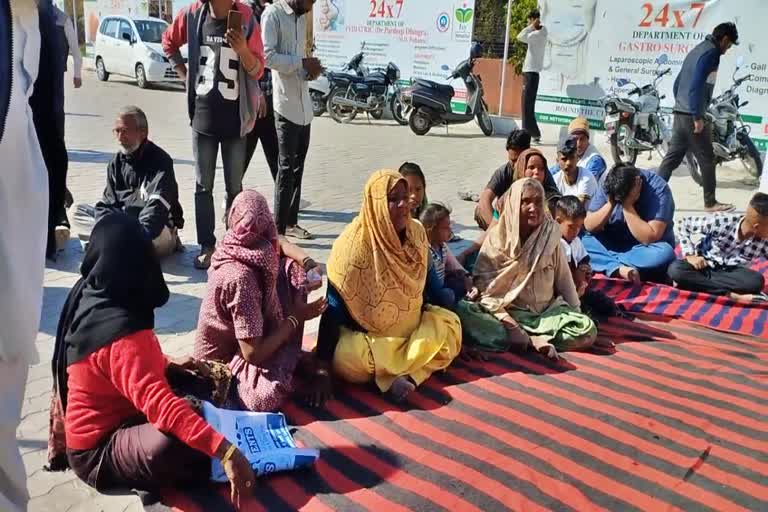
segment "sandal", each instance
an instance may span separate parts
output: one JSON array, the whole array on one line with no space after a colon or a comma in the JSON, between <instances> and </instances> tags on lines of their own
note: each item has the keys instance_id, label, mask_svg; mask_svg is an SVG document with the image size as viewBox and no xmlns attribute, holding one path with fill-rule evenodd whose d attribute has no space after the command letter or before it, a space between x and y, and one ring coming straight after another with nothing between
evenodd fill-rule
<instances>
[{"instance_id":1,"label":"sandal","mask_svg":"<svg viewBox=\"0 0 768 512\"><path fill-rule=\"evenodd\" d=\"M303 228L297 225L286 228L285 236L305 240L313 240L314 236L310 232Z\"/></svg>"},{"instance_id":2,"label":"sandal","mask_svg":"<svg viewBox=\"0 0 768 512\"><path fill-rule=\"evenodd\" d=\"M460 200L471 202L475 202L475 203L479 202L479 194L468 192L458 192L458 196Z\"/></svg>"},{"instance_id":3,"label":"sandal","mask_svg":"<svg viewBox=\"0 0 768 512\"><path fill-rule=\"evenodd\" d=\"M709 213L729 212L735 209L735 206L731 204L717 202L710 206L705 206L705 211Z\"/></svg>"}]
</instances>

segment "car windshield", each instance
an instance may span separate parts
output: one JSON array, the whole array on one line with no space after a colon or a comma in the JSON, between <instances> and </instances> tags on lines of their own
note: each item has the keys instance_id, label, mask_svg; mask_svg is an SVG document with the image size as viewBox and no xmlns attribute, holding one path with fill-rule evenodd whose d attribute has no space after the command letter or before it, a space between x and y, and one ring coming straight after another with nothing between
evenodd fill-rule
<instances>
[{"instance_id":1,"label":"car windshield","mask_svg":"<svg viewBox=\"0 0 768 512\"><path fill-rule=\"evenodd\" d=\"M161 43L163 33L167 27L167 23L160 21L145 21L134 21L140 38L143 42L150 43Z\"/></svg>"}]
</instances>

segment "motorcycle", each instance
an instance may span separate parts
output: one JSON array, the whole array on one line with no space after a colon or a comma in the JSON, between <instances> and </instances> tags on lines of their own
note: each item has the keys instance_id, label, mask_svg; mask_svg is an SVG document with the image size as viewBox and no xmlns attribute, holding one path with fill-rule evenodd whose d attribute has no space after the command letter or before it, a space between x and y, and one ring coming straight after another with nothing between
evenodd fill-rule
<instances>
[{"instance_id":1,"label":"motorcycle","mask_svg":"<svg viewBox=\"0 0 768 512\"><path fill-rule=\"evenodd\" d=\"M412 108L409 119L409 125L413 133L420 136L427 134L432 127L438 125L464 124L476 119L484 135L489 136L493 135L493 127L487 105L483 97L483 88L481 78L473 73L476 58L480 56L479 46L473 45L470 58L459 63L448 78L450 80L461 78L465 83L468 96L467 107L464 113L453 113L450 100L454 97L455 92L452 86L421 79L415 79L412 87L404 92L404 103Z\"/></svg>"},{"instance_id":2,"label":"motorcycle","mask_svg":"<svg viewBox=\"0 0 768 512\"><path fill-rule=\"evenodd\" d=\"M322 116L327 110L327 101L330 94L334 87L334 76L350 76L363 77L368 74L368 69L363 65L365 42L362 42L360 52L353 56L350 60L341 70L341 72L323 72L321 76L309 83L309 88L312 105L313 113L315 117ZM352 73L347 74L346 71L351 71Z\"/></svg>"},{"instance_id":3,"label":"motorcycle","mask_svg":"<svg viewBox=\"0 0 768 512\"><path fill-rule=\"evenodd\" d=\"M359 112L364 112L377 119L382 118L390 87L395 88L395 93L390 96L390 108L399 96L397 82L400 77L400 69L391 61L386 68L373 71L364 77L360 77L348 74L330 74L334 86L327 99L328 111L332 119L339 123L350 123Z\"/></svg>"},{"instance_id":4,"label":"motorcycle","mask_svg":"<svg viewBox=\"0 0 768 512\"><path fill-rule=\"evenodd\" d=\"M666 152L666 148L670 137L668 117L661 110L661 101L666 97L659 94L658 83L665 76L671 73L671 67L656 72L653 82L640 87L626 79L617 80L618 87L629 85L635 86L628 94L629 97L622 97L617 94L609 95L602 100L605 112L604 126L609 139L613 158L616 163L624 162L635 164L639 153L657 151L663 156ZM637 95L637 102L628 98Z\"/></svg>"},{"instance_id":5,"label":"motorcycle","mask_svg":"<svg viewBox=\"0 0 768 512\"><path fill-rule=\"evenodd\" d=\"M747 105L748 101L741 102L736 90L744 83L754 76L750 74L736 80L736 75L743 63L743 58L739 57L732 77L733 83L730 88L721 95L713 99L705 116L705 122L711 123L713 135L713 148L715 165L740 159L748 174L757 179L762 175L763 164L760 153L750 137L751 128L742 121L739 109ZM701 186L702 180L698 163L694 160L694 165L689 166L690 173L695 182Z\"/></svg>"}]
</instances>

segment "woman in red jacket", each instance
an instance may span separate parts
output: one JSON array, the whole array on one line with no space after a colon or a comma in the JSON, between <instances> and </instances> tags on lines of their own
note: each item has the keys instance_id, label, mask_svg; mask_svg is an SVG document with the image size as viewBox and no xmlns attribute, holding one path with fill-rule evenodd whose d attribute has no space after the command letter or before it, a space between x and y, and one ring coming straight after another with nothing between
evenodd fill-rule
<instances>
[{"instance_id":1,"label":"woman in red jacket","mask_svg":"<svg viewBox=\"0 0 768 512\"><path fill-rule=\"evenodd\" d=\"M60 400L65 413L66 451L69 464L79 478L98 490L128 488L155 491L159 488L200 484L209 480L211 457L220 458L231 484L233 502L239 507L240 498L253 492L255 476L245 456L204 421L185 400L173 394L165 377L168 363L153 332L154 309L167 303L169 292L151 244L135 219L123 214L110 214L95 225L81 268L82 277L70 292L60 319L54 356L54 371Z\"/></svg>"}]
</instances>

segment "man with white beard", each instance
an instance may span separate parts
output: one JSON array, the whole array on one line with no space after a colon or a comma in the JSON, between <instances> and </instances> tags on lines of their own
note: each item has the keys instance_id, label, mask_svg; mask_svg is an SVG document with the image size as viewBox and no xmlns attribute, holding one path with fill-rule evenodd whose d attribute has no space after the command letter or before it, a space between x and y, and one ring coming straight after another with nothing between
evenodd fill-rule
<instances>
[{"instance_id":1,"label":"man with white beard","mask_svg":"<svg viewBox=\"0 0 768 512\"><path fill-rule=\"evenodd\" d=\"M41 46L38 9L34 0L0 0L0 126L0 160L2 167L0 174L0 216L4 225L0 237L0 282L4 286L0 298L0 404L0 511L18 512L27 510L26 473L16 439L29 365L39 362L35 346L42 300L48 207L48 177L33 122L33 114L29 102L38 73Z\"/></svg>"},{"instance_id":2,"label":"man with white beard","mask_svg":"<svg viewBox=\"0 0 768 512\"><path fill-rule=\"evenodd\" d=\"M162 149L148 139L148 123L145 113L136 106L127 106L120 110L115 120L113 131L119 150L107 168L107 181L102 199L95 206L80 204L73 207L72 218L81 240L87 240L94 225L102 216L112 212L125 212L137 218L144 229L145 236L152 241L158 258L167 257L182 247L177 232L184 227L183 211L178 198L178 186L175 177L172 158Z\"/></svg>"}]
</instances>

